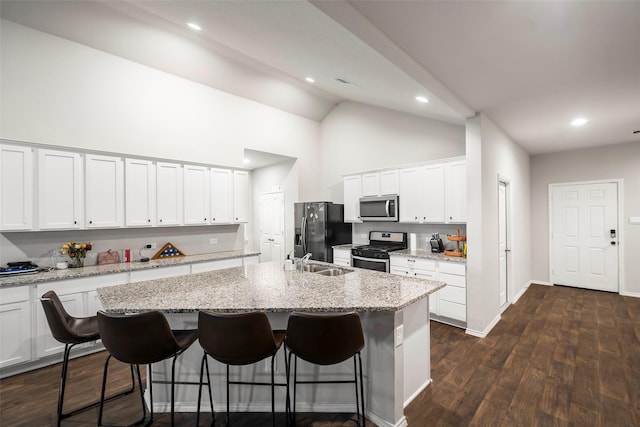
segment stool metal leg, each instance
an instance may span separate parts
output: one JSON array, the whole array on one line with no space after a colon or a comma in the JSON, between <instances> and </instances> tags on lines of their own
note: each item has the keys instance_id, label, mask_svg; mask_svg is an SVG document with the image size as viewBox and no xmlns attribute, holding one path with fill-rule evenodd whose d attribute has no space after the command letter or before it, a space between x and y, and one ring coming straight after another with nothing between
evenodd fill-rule
<instances>
[{"instance_id":1,"label":"stool metal leg","mask_svg":"<svg viewBox=\"0 0 640 427\"><path fill-rule=\"evenodd\" d=\"M365 427L366 420L365 415L365 397L364 393L363 376L363 370L362 363L361 354L362 353L358 352L358 357L360 372L360 391L361 405L362 418L363 416L362 423L363 427Z\"/></svg>"},{"instance_id":2,"label":"stool metal leg","mask_svg":"<svg viewBox=\"0 0 640 427\"><path fill-rule=\"evenodd\" d=\"M111 356L110 354L105 361L103 376L103 380L101 390L101 397L99 402L98 427L110 427L102 424L104 406L104 402L110 400L115 396L105 399L106 383L109 363ZM139 366L136 365L137 376L140 393L141 404L143 413L141 418L132 425L141 425L148 426L152 421L152 416L147 419L147 411L144 399L144 389L142 384ZM133 365L130 365L131 371L133 377Z\"/></svg>"}]
</instances>

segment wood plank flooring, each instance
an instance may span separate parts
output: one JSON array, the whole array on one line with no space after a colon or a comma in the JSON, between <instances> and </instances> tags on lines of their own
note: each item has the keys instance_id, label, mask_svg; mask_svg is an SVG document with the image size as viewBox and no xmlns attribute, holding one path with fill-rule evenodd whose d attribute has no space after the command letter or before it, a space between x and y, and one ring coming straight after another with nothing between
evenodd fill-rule
<instances>
[{"instance_id":1,"label":"wood plank flooring","mask_svg":"<svg viewBox=\"0 0 640 427\"><path fill-rule=\"evenodd\" d=\"M640 426L640 299L572 288L532 285L520 300L503 314L502 319L487 338L481 339L466 335L463 330L432 322L432 384L407 407L405 412L410 426L603 426ZM0 426L54 426L60 368L59 364L0 381ZM98 398L104 353L98 353L72 361L66 402L70 408ZM135 420L139 410L138 395L134 394L107 403L104 422L122 424ZM354 426L355 414L298 414L298 426ZM270 413L232 414L232 425L242 427L271 426ZM129 376L126 366L113 363L110 393L127 387ZM62 426L88 426L97 424L97 409L91 409L63 421ZM176 414L176 426L195 426L195 414ZM170 418L165 414L158 414L153 426L169 426ZM199 425L210 425L208 413ZM284 425L284 416L279 414L278 425ZM216 425L222 425L223 416L219 416Z\"/></svg>"}]
</instances>

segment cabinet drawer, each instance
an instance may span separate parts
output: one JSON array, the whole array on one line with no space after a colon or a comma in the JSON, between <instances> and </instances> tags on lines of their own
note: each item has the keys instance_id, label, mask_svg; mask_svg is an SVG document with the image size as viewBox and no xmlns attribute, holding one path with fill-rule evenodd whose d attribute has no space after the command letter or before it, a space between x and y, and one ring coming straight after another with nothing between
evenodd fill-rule
<instances>
[{"instance_id":1,"label":"cabinet drawer","mask_svg":"<svg viewBox=\"0 0 640 427\"><path fill-rule=\"evenodd\" d=\"M12 287L8 288L0 289L0 304L7 304L25 301L29 301L30 298L29 294L30 286L20 286L18 287Z\"/></svg>"},{"instance_id":2,"label":"cabinet drawer","mask_svg":"<svg viewBox=\"0 0 640 427\"><path fill-rule=\"evenodd\" d=\"M436 271L436 261L433 260L414 257L399 257L391 256L390 261L391 265L395 267L415 268L416 269L431 271Z\"/></svg>"},{"instance_id":3,"label":"cabinet drawer","mask_svg":"<svg viewBox=\"0 0 640 427\"><path fill-rule=\"evenodd\" d=\"M408 268L400 267L391 267L390 269L390 273L392 274L404 276L409 274L409 270Z\"/></svg>"},{"instance_id":4,"label":"cabinet drawer","mask_svg":"<svg viewBox=\"0 0 640 427\"><path fill-rule=\"evenodd\" d=\"M447 286L439 291L439 296L441 300L443 300L459 304L466 304L466 290L467 289L453 286Z\"/></svg>"},{"instance_id":5,"label":"cabinet drawer","mask_svg":"<svg viewBox=\"0 0 640 427\"><path fill-rule=\"evenodd\" d=\"M431 280L436 280L437 273L434 271L428 271L415 269L413 272L414 276L419 278Z\"/></svg>"},{"instance_id":6,"label":"cabinet drawer","mask_svg":"<svg viewBox=\"0 0 640 427\"><path fill-rule=\"evenodd\" d=\"M466 275L466 265L461 263L439 262L439 273L445 273L464 276Z\"/></svg>"},{"instance_id":7,"label":"cabinet drawer","mask_svg":"<svg viewBox=\"0 0 640 427\"><path fill-rule=\"evenodd\" d=\"M464 305L444 300L440 297L438 304L439 310L439 315L458 320L466 322L466 305Z\"/></svg>"},{"instance_id":8,"label":"cabinet drawer","mask_svg":"<svg viewBox=\"0 0 640 427\"><path fill-rule=\"evenodd\" d=\"M344 266L351 266L351 263L350 258L335 257L334 255L334 258L333 263L337 265Z\"/></svg>"},{"instance_id":9,"label":"cabinet drawer","mask_svg":"<svg viewBox=\"0 0 640 427\"><path fill-rule=\"evenodd\" d=\"M461 288L466 289L466 276L461 276L453 275L441 272L439 275L439 280L447 283L447 285Z\"/></svg>"}]
</instances>

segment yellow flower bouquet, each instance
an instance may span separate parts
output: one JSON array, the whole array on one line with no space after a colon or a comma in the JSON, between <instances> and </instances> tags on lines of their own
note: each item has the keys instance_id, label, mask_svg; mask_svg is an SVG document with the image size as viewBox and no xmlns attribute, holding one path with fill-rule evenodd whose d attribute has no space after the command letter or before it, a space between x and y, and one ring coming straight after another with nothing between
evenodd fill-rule
<instances>
[{"instance_id":1,"label":"yellow flower bouquet","mask_svg":"<svg viewBox=\"0 0 640 427\"><path fill-rule=\"evenodd\" d=\"M88 251L92 249L93 242L87 243L66 242L60 249L61 253L69 256L71 260L70 259L69 267L82 267L83 263Z\"/></svg>"}]
</instances>

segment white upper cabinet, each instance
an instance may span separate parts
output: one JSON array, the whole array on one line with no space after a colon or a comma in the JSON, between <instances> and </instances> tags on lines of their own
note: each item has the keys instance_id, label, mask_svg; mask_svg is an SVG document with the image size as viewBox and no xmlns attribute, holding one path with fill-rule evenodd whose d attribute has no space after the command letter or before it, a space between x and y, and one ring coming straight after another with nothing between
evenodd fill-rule
<instances>
[{"instance_id":1,"label":"white upper cabinet","mask_svg":"<svg viewBox=\"0 0 640 427\"><path fill-rule=\"evenodd\" d=\"M208 167L189 165L184 165L184 224L189 225L208 224L210 220L210 211L211 207L210 200L210 179Z\"/></svg>"},{"instance_id":2,"label":"white upper cabinet","mask_svg":"<svg viewBox=\"0 0 640 427\"><path fill-rule=\"evenodd\" d=\"M164 226L169 226L182 225L183 221L183 168L181 164L158 162L156 166L156 197L157 225Z\"/></svg>"},{"instance_id":3,"label":"white upper cabinet","mask_svg":"<svg viewBox=\"0 0 640 427\"><path fill-rule=\"evenodd\" d=\"M343 181L344 187L344 222L361 222L359 208L359 200L362 194L362 179L361 175L345 176Z\"/></svg>"},{"instance_id":4,"label":"white upper cabinet","mask_svg":"<svg viewBox=\"0 0 640 427\"><path fill-rule=\"evenodd\" d=\"M83 172L81 155L77 153L51 150L38 149L38 193L39 229L78 229L82 227L83 221Z\"/></svg>"},{"instance_id":5,"label":"white upper cabinet","mask_svg":"<svg viewBox=\"0 0 640 427\"><path fill-rule=\"evenodd\" d=\"M398 194L399 188L399 170L387 170L385 171L362 174L361 179L361 196L364 197L388 195Z\"/></svg>"},{"instance_id":6,"label":"white upper cabinet","mask_svg":"<svg viewBox=\"0 0 640 427\"><path fill-rule=\"evenodd\" d=\"M422 190L422 204L421 208L422 214L422 222L431 223L445 223L445 170L444 165L440 164L423 166L421 181L419 185Z\"/></svg>"},{"instance_id":7,"label":"white upper cabinet","mask_svg":"<svg viewBox=\"0 0 640 427\"><path fill-rule=\"evenodd\" d=\"M155 225L155 166L152 161L135 159L125 159L125 194L126 226L131 227L142 227Z\"/></svg>"},{"instance_id":8,"label":"white upper cabinet","mask_svg":"<svg viewBox=\"0 0 640 427\"><path fill-rule=\"evenodd\" d=\"M85 192L86 208L85 213L87 228L97 228L120 227L124 225L124 163L121 158L88 154L85 157Z\"/></svg>"},{"instance_id":9,"label":"white upper cabinet","mask_svg":"<svg viewBox=\"0 0 640 427\"><path fill-rule=\"evenodd\" d=\"M380 186L379 195L389 195L398 194L399 190L399 170L388 170L380 172Z\"/></svg>"},{"instance_id":10,"label":"white upper cabinet","mask_svg":"<svg viewBox=\"0 0 640 427\"><path fill-rule=\"evenodd\" d=\"M29 147L15 146L7 144L0 144L0 230L29 230L33 228L34 179L33 158L33 149Z\"/></svg>"},{"instance_id":11,"label":"white upper cabinet","mask_svg":"<svg viewBox=\"0 0 640 427\"><path fill-rule=\"evenodd\" d=\"M363 174L361 178L361 194L363 197L376 196L380 195L380 173L376 172L377 173L371 173Z\"/></svg>"},{"instance_id":12,"label":"white upper cabinet","mask_svg":"<svg viewBox=\"0 0 640 427\"><path fill-rule=\"evenodd\" d=\"M422 216L422 211L423 195L422 193L423 187L421 183L423 176L423 169L419 167L414 167L400 170L399 175L399 221L402 222L416 223L421 222Z\"/></svg>"},{"instance_id":13,"label":"white upper cabinet","mask_svg":"<svg viewBox=\"0 0 640 427\"><path fill-rule=\"evenodd\" d=\"M249 173L246 171L233 171L233 215L235 223L244 223L248 222L249 212Z\"/></svg>"},{"instance_id":14,"label":"white upper cabinet","mask_svg":"<svg viewBox=\"0 0 640 427\"><path fill-rule=\"evenodd\" d=\"M211 209L210 207L211 216L210 220L211 224L228 224L233 223L233 171L226 169L217 169L213 168L210 170L211 186Z\"/></svg>"},{"instance_id":15,"label":"white upper cabinet","mask_svg":"<svg viewBox=\"0 0 640 427\"><path fill-rule=\"evenodd\" d=\"M463 160L446 164L446 191L445 196L446 218L446 222L451 223L466 223L467 220L466 205L467 194L466 189L466 162Z\"/></svg>"}]
</instances>

